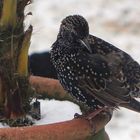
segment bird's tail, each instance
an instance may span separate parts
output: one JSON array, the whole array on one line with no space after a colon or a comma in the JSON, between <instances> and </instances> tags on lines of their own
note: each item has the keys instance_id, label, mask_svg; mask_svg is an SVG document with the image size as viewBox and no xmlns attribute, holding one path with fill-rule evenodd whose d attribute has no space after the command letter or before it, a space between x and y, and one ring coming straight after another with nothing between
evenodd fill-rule
<instances>
[{"instance_id":1,"label":"bird's tail","mask_svg":"<svg viewBox=\"0 0 140 140\"><path fill-rule=\"evenodd\" d=\"M129 109L140 113L140 102L136 100L133 98L132 98L129 103L125 103L120 105L121 106Z\"/></svg>"}]
</instances>

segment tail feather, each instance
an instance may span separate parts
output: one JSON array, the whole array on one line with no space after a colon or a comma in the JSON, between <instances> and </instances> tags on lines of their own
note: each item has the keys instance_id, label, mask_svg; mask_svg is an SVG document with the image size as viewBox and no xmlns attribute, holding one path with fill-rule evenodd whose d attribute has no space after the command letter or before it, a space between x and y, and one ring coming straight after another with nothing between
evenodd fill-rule
<instances>
[{"instance_id":1,"label":"tail feather","mask_svg":"<svg viewBox=\"0 0 140 140\"><path fill-rule=\"evenodd\" d=\"M140 102L136 100L133 98L132 98L129 103L120 104L120 106L127 108L133 111L139 112L140 114Z\"/></svg>"}]
</instances>

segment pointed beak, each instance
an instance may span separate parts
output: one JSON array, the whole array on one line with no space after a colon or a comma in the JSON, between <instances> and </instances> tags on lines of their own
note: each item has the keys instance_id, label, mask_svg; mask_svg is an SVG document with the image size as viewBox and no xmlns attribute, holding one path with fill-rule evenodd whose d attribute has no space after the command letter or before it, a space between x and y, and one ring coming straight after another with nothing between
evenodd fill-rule
<instances>
[{"instance_id":1,"label":"pointed beak","mask_svg":"<svg viewBox=\"0 0 140 140\"><path fill-rule=\"evenodd\" d=\"M92 53L92 51L87 39L83 39L79 41L84 45L82 46L86 47L87 50L91 53Z\"/></svg>"}]
</instances>

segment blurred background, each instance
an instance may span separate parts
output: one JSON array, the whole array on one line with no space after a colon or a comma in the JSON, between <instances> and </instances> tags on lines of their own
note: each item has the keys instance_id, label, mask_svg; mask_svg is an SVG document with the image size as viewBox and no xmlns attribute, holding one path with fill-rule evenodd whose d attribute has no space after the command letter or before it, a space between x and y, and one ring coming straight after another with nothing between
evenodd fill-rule
<instances>
[{"instance_id":1,"label":"blurred background","mask_svg":"<svg viewBox=\"0 0 140 140\"><path fill-rule=\"evenodd\" d=\"M29 54L50 50L51 45L56 39L61 21L64 18L69 15L78 14L84 16L87 20L89 24L90 29L90 33L103 39L109 42L130 54L133 58L140 62L140 0L34 0L32 4L27 7L25 13L32 11L33 16L27 16L25 23L27 27L30 24L32 24L34 28L31 45L29 52ZM106 128L111 140L140 140L140 114L121 108L120 110L115 111L112 119L109 123ZM52 110L54 113L56 109ZM57 120L57 116L56 118L55 122ZM68 112L71 113L71 110ZM62 118L65 120L65 117ZM62 111L58 112L58 114Z\"/></svg>"}]
</instances>

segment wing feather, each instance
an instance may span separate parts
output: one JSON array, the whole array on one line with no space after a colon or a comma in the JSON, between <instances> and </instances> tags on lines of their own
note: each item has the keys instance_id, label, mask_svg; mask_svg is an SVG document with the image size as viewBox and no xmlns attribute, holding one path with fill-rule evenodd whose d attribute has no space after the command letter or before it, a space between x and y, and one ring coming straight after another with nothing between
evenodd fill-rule
<instances>
[{"instance_id":1,"label":"wing feather","mask_svg":"<svg viewBox=\"0 0 140 140\"><path fill-rule=\"evenodd\" d=\"M114 65L108 65L108 63L104 57L100 55L94 54L89 54L87 53L85 57L86 57L86 60L81 58L83 58L82 53L79 56L82 60L80 64L79 62L80 67L87 67L87 60L90 60L88 61L89 69L90 69L88 73L85 72L85 76L83 77L81 76L79 80L78 84L80 88L86 89L86 92L99 100L99 101L108 106L118 106L119 104L128 103L130 98L129 93L129 92L126 88L122 86L122 82L116 78L113 71L112 70ZM119 72L119 67L118 70Z\"/></svg>"}]
</instances>

